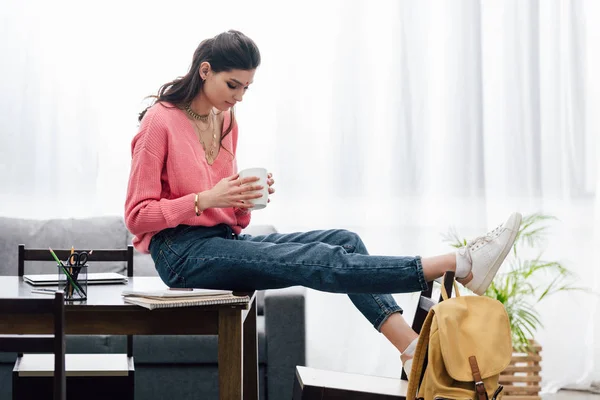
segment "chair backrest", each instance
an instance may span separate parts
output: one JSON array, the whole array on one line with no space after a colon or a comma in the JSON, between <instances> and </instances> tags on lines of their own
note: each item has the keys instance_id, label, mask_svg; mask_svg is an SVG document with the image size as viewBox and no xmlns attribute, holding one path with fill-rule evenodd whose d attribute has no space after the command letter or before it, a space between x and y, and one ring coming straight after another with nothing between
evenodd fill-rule
<instances>
[{"instance_id":1,"label":"chair backrest","mask_svg":"<svg viewBox=\"0 0 600 400\"><path fill-rule=\"evenodd\" d=\"M88 258L88 262L114 262L127 261L127 277L133 277L133 265L134 255L133 246L128 245L126 249L106 249L96 250L95 248ZM24 271L25 261L55 261L49 249L27 249L22 243L18 247L18 276L24 276ZM60 260L67 260L71 253L71 249L53 249L53 251ZM127 345L126 349L128 357L133 357L133 335L127 335ZM74 250L78 252L82 250Z\"/></svg>"},{"instance_id":2,"label":"chair backrest","mask_svg":"<svg viewBox=\"0 0 600 400\"><path fill-rule=\"evenodd\" d=\"M412 325L412 328L415 332L420 333L428 313L431 308L437 303L432 299L433 291L433 282L428 282L428 289L421 292ZM451 271L447 271L444 276L443 282L449 297L452 296L453 284L455 273ZM401 379L407 381L408 378L402 369ZM441 294L438 301L439 302L443 301Z\"/></svg>"},{"instance_id":3,"label":"chair backrest","mask_svg":"<svg viewBox=\"0 0 600 400\"><path fill-rule=\"evenodd\" d=\"M21 330L27 332L29 318L51 317L53 319L54 335L0 335L0 352L17 352L54 353L54 400L66 400L66 392L65 351L66 346L65 337L65 315L64 296L63 292L57 291L53 299L45 298L0 298L0 314L8 314L14 317L10 325L11 333ZM10 332L3 330L5 327L0 325L0 334Z\"/></svg>"},{"instance_id":4,"label":"chair backrest","mask_svg":"<svg viewBox=\"0 0 600 400\"><path fill-rule=\"evenodd\" d=\"M133 277L133 246L129 245L127 249L95 250L89 255L88 262L119 262L123 261L127 262L127 277ZM26 249L24 244L18 245L18 276L24 276L25 261L55 261L48 249ZM52 249L60 260L67 260L72 250Z\"/></svg>"}]
</instances>

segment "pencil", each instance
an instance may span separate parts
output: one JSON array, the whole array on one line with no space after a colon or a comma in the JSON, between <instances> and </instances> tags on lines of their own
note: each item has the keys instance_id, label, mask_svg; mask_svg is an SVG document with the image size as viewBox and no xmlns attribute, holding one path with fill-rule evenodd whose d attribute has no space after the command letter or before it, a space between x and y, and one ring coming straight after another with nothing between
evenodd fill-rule
<instances>
[{"instance_id":1,"label":"pencil","mask_svg":"<svg viewBox=\"0 0 600 400\"><path fill-rule=\"evenodd\" d=\"M71 264L72 266L74 259L73 261L72 256L74 252L74 247L72 246L68 264ZM73 295L73 287L69 288L69 297L72 297ZM73 274L73 267L69 268L70 273Z\"/></svg>"},{"instance_id":2,"label":"pencil","mask_svg":"<svg viewBox=\"0 0 600 400\"><path fill-rule=\"evenodd\" d=\"M58 264L62 266L63 265L61 261L58 258L51 248L49 246L49 251L50 251L53 257L56 261Z\"/></svg>"},{"instance_id":3,"label":"pencil","mask_svg":"<svg viewBox=\"0 0 600 400\"><path fill-rule=\"evenodd\" d=\"M75 290L76 290L84 297L86 296L85 295L81 289L77 286L76 286L71 277L68 270L66 269L64 265L58 258L51 248L49 246L49 250L54 258L57 262L59 267L62 268L67 278L73 286Z\"/></svg>"}]
</instances>

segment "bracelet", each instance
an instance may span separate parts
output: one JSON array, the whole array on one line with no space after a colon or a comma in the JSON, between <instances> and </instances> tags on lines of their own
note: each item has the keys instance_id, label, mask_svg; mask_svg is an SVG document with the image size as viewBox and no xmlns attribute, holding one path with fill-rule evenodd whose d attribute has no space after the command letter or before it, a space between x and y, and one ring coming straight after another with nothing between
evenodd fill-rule
<instances>
[{"instance_id":1,"label":"bracelet","mask_svg":"<svg viewBox=\"0 0 600 400\"><path fill-rule=\"evenodd\" d=\"M196 215L196 216L200 216L202 214L202 210L199 209L198 200L199 202L199 193L196 193L195 198L194 207Z\"/></svg>"}]
</instances>

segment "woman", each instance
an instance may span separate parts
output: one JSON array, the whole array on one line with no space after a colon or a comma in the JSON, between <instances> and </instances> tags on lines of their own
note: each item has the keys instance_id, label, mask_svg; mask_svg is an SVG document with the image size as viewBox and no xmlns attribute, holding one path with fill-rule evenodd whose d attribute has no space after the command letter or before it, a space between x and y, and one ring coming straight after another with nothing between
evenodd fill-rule
<instances>
[{"instance_id":1,"label":"woman","mask_svg":"<svg viewBox=\"0 0 600 400\"><path fill-rule=\"evenodd\" d=\"M260 63L259 50L253 41L238 31L228 31L201 42L194 54L191 67L186 75L164 85L159 89L155 104L140 114L140 128L132 143L132 163L125 209L126 225L135 237L133 243L138 251L151 254L160 277L168 286L244 290L261 290L299 285L323 291L348 294L355 307L400 351L405 370L409 371L418 336L402 318L402 310L388 293L414 292L424 290L428 282L440 277L447 271L455 271L458 281L478 294L484 293L513 244L522 218L516 212L502 225L456 252L427 258L407 257L371 256L357 234L343 230L335 230L256 236L241 234L251 219L251 200L262 196L256 192L262 188L254 177L241 179L237 173L236 152L238 129L232 107L242 100ZM273 177L268 174L268 194L274 194Z\"/></svg>"}]
</instances>

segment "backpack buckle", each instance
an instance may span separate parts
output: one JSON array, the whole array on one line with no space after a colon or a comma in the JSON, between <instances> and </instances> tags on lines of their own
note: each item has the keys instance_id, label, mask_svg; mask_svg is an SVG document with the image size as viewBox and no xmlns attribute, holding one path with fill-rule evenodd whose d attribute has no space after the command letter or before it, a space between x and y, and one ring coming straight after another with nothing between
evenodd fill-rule
<instances>
[{"instance_id":1,"label":"backpack buckle","mask_svg":"<svg viewBox=\"0 0 600 400\"><path fill-rule=\"evenodd\" d=\"M469 363L472 371L472 375L474 379L477 396L478 400L489 400L479 369L477 361L475 356L469 356Z\"/></svg>"},{"instance_id":2,"label":"backpack buckle","mask_svg":"<svg viewBox=\"0 0 600 400\"><path fill-rule=\"evenodd\" d=\"M475 387L478 397L479 400L489 400L483 381L478 381L476 382L475 383Z\"/></svg>"}]
</instances>

